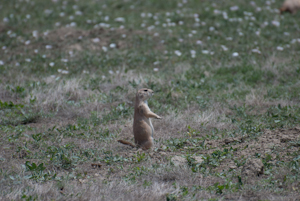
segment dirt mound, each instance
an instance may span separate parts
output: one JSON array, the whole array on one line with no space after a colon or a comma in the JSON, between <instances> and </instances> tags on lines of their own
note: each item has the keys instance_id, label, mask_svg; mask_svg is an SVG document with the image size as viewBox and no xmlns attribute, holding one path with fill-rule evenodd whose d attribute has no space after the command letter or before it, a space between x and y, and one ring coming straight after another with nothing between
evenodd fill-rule
<instances>
[{"instance_id":1,"label":"dirt mound","mask_svg":"<svg viewBox=\"0 0 300 201\"><path fill-rule=\"evenodd\" d=\"M251 181L253 177L254 178L257 177L263 174L264 172L264 166L261 160L259 159L251 159L246 162L246 163L243 167L241 172L241 176L244 182L242 183L248 182L246 181Z\"/></svg>"}]
</instances>

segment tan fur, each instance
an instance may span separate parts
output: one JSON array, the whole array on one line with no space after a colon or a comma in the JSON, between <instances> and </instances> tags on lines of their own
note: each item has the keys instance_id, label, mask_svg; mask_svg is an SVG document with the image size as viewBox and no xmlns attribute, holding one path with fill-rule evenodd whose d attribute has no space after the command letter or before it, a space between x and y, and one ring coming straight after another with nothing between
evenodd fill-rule
<instances>
[{"instance_id":1,"label":"tan fur","mask_svg":"<svg viewBox=\"0 0 300 201\"><path fill-rule=\"evenodd\" d=\"M135 144L145 150L146 149L150 149L153 145L153 139L154 129L150 119L151 118L161 119L161 117L151 111L148 105L148 104L147 100L154 94L153 90L145 88L139 89L136 95L135 107L134 116L133 131L135 140ZM121 140L118 141L118 142L135 147L134 145L129 142Z\"/></svg>"},{"instance_id":2,"label":"tan fur","mask_svg":"<svg viewBox=\"0 0 300 201\"><path fill-rule=\"evenodd\" d=\"M284 12L289 12L293 14L297 12L297 10L300 10L300 0L285 0L283 4L280 9L280 14L282 14Z\"/></svg>"},{"instance_id":3,"label":"tan fur","mask_svg":"<svg viewBox=\"0 0 300 201\"><path fill-rule=\"evenodd\" d=\"M128 145L134 148L135 147L137 147L135 145L127 141L123 140L119 140L117 141L123 144Z\"/></svg>"}]
</instances>

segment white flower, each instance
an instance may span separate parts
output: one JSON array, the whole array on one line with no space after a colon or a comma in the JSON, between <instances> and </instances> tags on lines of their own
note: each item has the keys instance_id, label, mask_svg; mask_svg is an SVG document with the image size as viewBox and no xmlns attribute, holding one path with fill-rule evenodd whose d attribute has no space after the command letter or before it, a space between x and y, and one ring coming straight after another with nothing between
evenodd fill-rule
<instances>
[{"instance_id":1,"label":"white flower","mask_svg":"<svg viewBox=\"0 0 300 201\"><path fill-rule=\"evenodd\" d=\"M177 56L181 56L182 54L179 50L175 50L174 52Z\"/></svg>"},{"instance_id":2,"label":"white flower","mask_svg":"<svg viewBox=\"0 0 300 201\"><path fill-rule=\"evenodd\" d=\"M64 17L65 15L64 11L63 13L62 11L59 15L60 17Z\"/></svg>"},{"instance_id":3,"label":"white flower","mask_svg":"<svg viewBox=\"0 0 300 201\"><path fill-rule=\"evenodd\" d=\"M274 20L273 22L272 20L272 24L277 27L281 26L280 25L280 22Z\"/></svg>"},{"instance_id":4,"label":"white flower","mask_svg":"<svg viewBox=\"0 0 300 201\"><path fill-rule=\"evenodd\" d=\"M4 63L1 59L0 61L0 65L4 65Z\"/></svg>"},{"instance_id":5,"label":"white flower","mask_svg":"<svg viewBox=\"0 0 300 201\"><path fill-rule=\"evenodd\" d=\"M26 40L28 41L25 41L25 45L29 45L30 44L30 40Z\"/></svg>"},{"instance_id":6,"label":"white flower","mask_svg":"<svg viewBox=\"0 0 300 201\"><path fill-rule=\"evenodd\" d=\"M52 47L53 46L49 45L44 46L47 48L45 49L52 49Z\"/></svg>"},{"instance_id":7,"label":"white flower","mask_svg":"<svg viewBox=\"0 0 300 201\"><path fill-rule=\"evenodd\" d=\"M202 50L202 53L205 54L209 54L209 51L207 50Z\"/></svg>"},{"instance_id":8,"label":"white flower","mask_svg":"<svg viewBox=\"0 0 300 201\"><path fill-rule=\"evenodd\" d=\"M153 68L153 71L157 72L159 69L157 68Z\"/></svg>"},{"instance_id":9,"label":"white flower","mask_svg":"<svg viewBox=\"0 0 300 201\"><path fill-rule=\"evenodd\" d=\"M108 48L106 46L102 46L102 50L105 52L107 52Z\"/></svg>"},{"instance_id":10,"label":"white flower","mask_svg":"<svg viewBox=\"0 0 300 201\"><path fill-rule=\"evenodd\" d=\"M289 36L291 34L288 32L284 32L284 35Z\"/></svg>"},{"instance_id":11,"label":"white flower","mask_svg":"<svg viewBox=\"0 0 300 201\"><path fill-rule=\"evenodd\" d=\"M35 49L34 52L35 53L37 54L38 53L38 49Z\"/></svg>"},{"instance_id":12,"label":"white flower","mask_svg":"<svg viewBox=\"0 0 300 201\"><path fill-rule=\"evenodd\" d=\"M196 42L197 45L202 45L202 41L198 40Z\"/></svg>"},{"instance_id":13,"label":"white flower","mask_svg":"<svg viewBox=\"0 0 300 201\"><path fill-rule=\"evenodd\" d=\"M228 49L226 46L222 45L221 44L221 49L222 47L223 51L227 51Z\"/></svg>"},{"instance_id":14,"label":"white flower","mask_svg":"<svg viewBox=\"0 0 300 201\"><path fill-rule=\"evenodd\" d=\"M68 59L61 59L61 61L66 63L67 61L68 63Z\"/></svg>"},{"instance_id":15,"label":"white flower","mask_svg":"<svg viewBox=\"0 0 300 201\"><path fill-rule=\"evenodd\" d=\"M147 16L146 15L145 13L141 13L141 17L143 18Z\"/></svg>"},{"instance_id":16,"label":"white flower","mask_svg":"<svg viewBox=\"0 0 300 201\"><path fill-rule=\"evenodd\" d=\"M280 46L279 45L276 49L279 51L285 50L284 49L284 48Z\"/></svg>"},{"instance_id":17,"label":"white flower","mask_svg":"<svg viewBox=\"0 0 300 201\"><path fill-rule=\"evenodd\" d=\"M52 67L56 64L54 62L50 62L49 65L50 66Z\"/></svg>"},{"instance_id":18,"label":"white flower","mask_svg":"<svg viewBox=\"0 0 300 201\"><path fill-rule=\"evenodd\" d=\"M34 30L32 33L32 34L34 38L38 38L38 31Z\"/></svg>"},{"instance_id":19,"label":"white flower","mask_svg":"<svg viewBox=\"0 0 300 201\"><path fill-rule=\"evenodd\" d=\"M111 48L116 48L116 44L114 43L112 43L108 46Z\"/></svg>"},{"instance_id":20,"label":"white flower","mask_svg":"<svg viewBox=\"0 0 300 201\"><path fill-rule=\"evenodd\" d=\"M209 30L210 31L214 31L216 29L214 27L210 27Z\"/></svg>"},{"instance_id":21,"label":"white flower","mask_svg":"<svg viewBox=\"0 0 300 201\"><path fill-rule=\"evenodd\" d=\"M235 11L239 9L239 7L237 6L234 6L230 7L231 12L232 11Z\"/></svg>"},{"instance_id":22,"label":"white flower","mask_svg":"<svg viewBox=\"0 0 300 201\"><path fill-rule=\"evenodd\" d=\"M109 70L110 75L111 74L113 74L115 73L111 70Z\"/></svg>"},{"instance_id":23,"label":"white flower","mask_svg":"<svg viewBox=\"0 0 300 201\"><path fill-rule=\"evenodd\" d=\"M193 58L197 57L196 56L196 51L194 50L190 50L191 56Z\"/></svg>"},{"instance_id":24,"label":"white flower","mask_svg":"<svg viewBox=\"0 0 300 201\"><path fill-rule=\"evenodd\" d=\"M231 37L227 37L226 40L228 41L232 41L234 39Z\"/></svg>"},{"instance_id":25,"label":"white flower","mask_svg":"<svg viewBox=\"0 0 300 201\"><path fill-rule=\"evenodd\" d=\"M3 45L2 50L4 50L8 47L4 46Z\"/></svg>"},{"instance_id":26,"label":"white flower","mask_svg":"<svg viewBox=\"0 0 300 201\"><path fill-rule=\"evenodd\" d=\"M185 23L183 21L179 21L178 23L179 25L183 25Z\"/></svg>"},{"instance_id":27,"label":"white flower","mask_svg":"<svg viewBox=\"0 0 300 201\"><path fill-rule=\"evenodd\" d=\"M157 61L156 61L152 64L155 65L157 65L161 62Z\"/></svg>"},{"instance_id":28,"label":"white flower","mask_svg":"<svg viewBox=\"0 0 300 201\"><path fill-rule=\"evenodd\" d=\"M95 38L91 40L95 43L101 42L100 41L100 39L99 38Z\"/></svg>"},{"instance_id":29,"label":"white flower","mask_svg":"<svg viewBox=\"0 0 300 201\"><path fill-rule=\"evenodd\" d=\"M81 11L77 10L75 13L75 15L82 15L83 13Z\"/></svg>"},{"instance_id":30,"label":"white flower","mask_svg":"<svg viewBox=\"0 0 300 201\"><path fill-rule=\"evenodd\" d=\"M234 57L238 57L239 55L239 53L235 52L231 55Z\"/></svg>"},{"instance_id":31,"label":"white flower","mask_svg":"<svg viewBox=\"0 0 300 201\"><path fill-rule=\"evenodd\" d=\"M256 53L261 54L260 49L259 51L257 47L256 49L252 49L252 52Z\"/></svg>"},{"instance_id":32,"label":"white flower","mask_svg":"<svg viewBox=\"0 0 300 201\"><path fill-rule=\"evenodd\" d=\"M222 12L216 9L212 12L214 12L214 14L220 14Z\"/></svg>"},{"instance_id":33,"label":"white flower","mask_svg":"<svg viewBox=\"0 0 300 201\"><path fill-rule=\"evenodd\" d=\"M27 62L31 62L31 60L32 59L28 58L24 60Z\"/></svg>"},{"instance_id":34,"label":"white flower","mask_svg":"<svg viewBox=\"0 0 300 201\"><path fill-rule=\"evenodd\" d=\"M155 32L153 36L155 37L159 36L159 33L156 32L156 34Z\"/></svg>"},{"instance_id":35,"label":"white flower","mask_svg":"<svg viewBox=\"0 0 300 201\"><path fill-rule=\"evenodd\" d=\"M156 26L152 25L146 28L148 29L146 30L150 31L154 29L155 27Z\"/></svg>"},{"instance_id":36,"label":"white flower","mask_svg":"<svg viewBox=\"0 0 300 201\"><path fill-rule=\"evenodd\" d=\"M179 42L183 42L184 40L181 38L178 39Z\"/></svg>"},{"instance_id":37,"label":"white flower","mask_svg":"<svg viewBox=\"0 0 300 201\"><path fill-rule=\"evenodd\" d=\"M68 74L69 72L70 71L59 69L57 71L62 74Z\"/></svg>"},{"instance_id":38,"label":"white flower","mask_svg":"<svg viewBox=\"0 0 300 201\"><path fill-rule=\"evenodd\" d=\"M70 25L70 27L76 27L78 25L74 22L71 22Z\"/></svg>"},{"instance_id":39,"label":"white flower","mask_svg":"<svg viewBox=\"0 0 300 201\"><path fill-rule=\"evenodd\" d=\"M6 16L4 19L3 17L3 22L5 22L5 23L9 21L9 20Z\"/></svg>"},{"instance_id":40,"label":"white flower","mask_svg":"<svg viewBox=\"0 0 300 201\"><path fill-rule=\"evenodd\" d=\"M125 22L125 18L121 17L117 17L119 18L115 18L116 23L117 22L121 22L124 23Z\"/></svg>"},{"instance_id":41,"label":"white flower","mask_svg":"<svg viewBox=\"0 0 300 201\"><path fill-rule=\"evenodd\" d=\"M52 13L54 11L47 9L43 11L45 12L44 13L48 15Z\"/></svg>"},{"instance_id":42,"label":"white flower","mask_svg":"<svg viewBox=\"0 0 300 201\"><path fill-rule=\"evenodd\" d=\"M89 71L83 70L84 75L85 74L89 74Z\"/></svg>"},{"instance_id":43,"label":"white flower","mask_svg":"<svg viewBox=\"0 0 300 201\"><path fill-rule=\"evenodd\" d=\"M106 21L110 20L109 19L109 16L105 16L104 19Z\"/></svg>"}]
</instances>

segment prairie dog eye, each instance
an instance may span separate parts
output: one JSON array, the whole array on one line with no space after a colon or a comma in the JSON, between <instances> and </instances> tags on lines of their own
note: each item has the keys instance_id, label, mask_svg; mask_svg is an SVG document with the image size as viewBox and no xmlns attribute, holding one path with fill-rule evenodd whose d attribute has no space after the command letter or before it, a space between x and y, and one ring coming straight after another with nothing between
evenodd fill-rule
<instances>
[{"instance_id":1,"label":"prairie dog eye","mask_svg":"<svg viewBox=\"0 0 300 201\"><path fill-rule=\"evenodd\" d=\"M147 92L149 90L146 89L143 91Z\"/></svg>"}]
</instances>

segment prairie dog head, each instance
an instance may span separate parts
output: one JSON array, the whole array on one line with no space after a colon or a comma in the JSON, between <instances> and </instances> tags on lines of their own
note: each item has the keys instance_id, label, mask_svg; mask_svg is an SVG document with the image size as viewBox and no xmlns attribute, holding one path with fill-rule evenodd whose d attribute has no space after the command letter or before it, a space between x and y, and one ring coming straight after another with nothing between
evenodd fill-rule
<instances>
[{"instance_id":1,"label":"prairie dog head","mask_svg":"<svg viewBox=\"0 0 300 201\"><path fill-rule=\"evenodd\" d=\"M280 8L279 11L280 9L280 14L283 14L284 12L288 12L292 13L292 10L288 8L283 6L283 7Z\"/></svg>"},{"instance_id":2,"label":"prairie dog head","mask_svg":"<svg viewBox=\"0 0 300 201\"><path fill-rule=\"evenodd\" d=\"M153 90L145 88L141 88L143 89L138 90L137 94L137 98L141 101L145 101L151 97L154 93Z\"/></svg>"}]
</instances>

